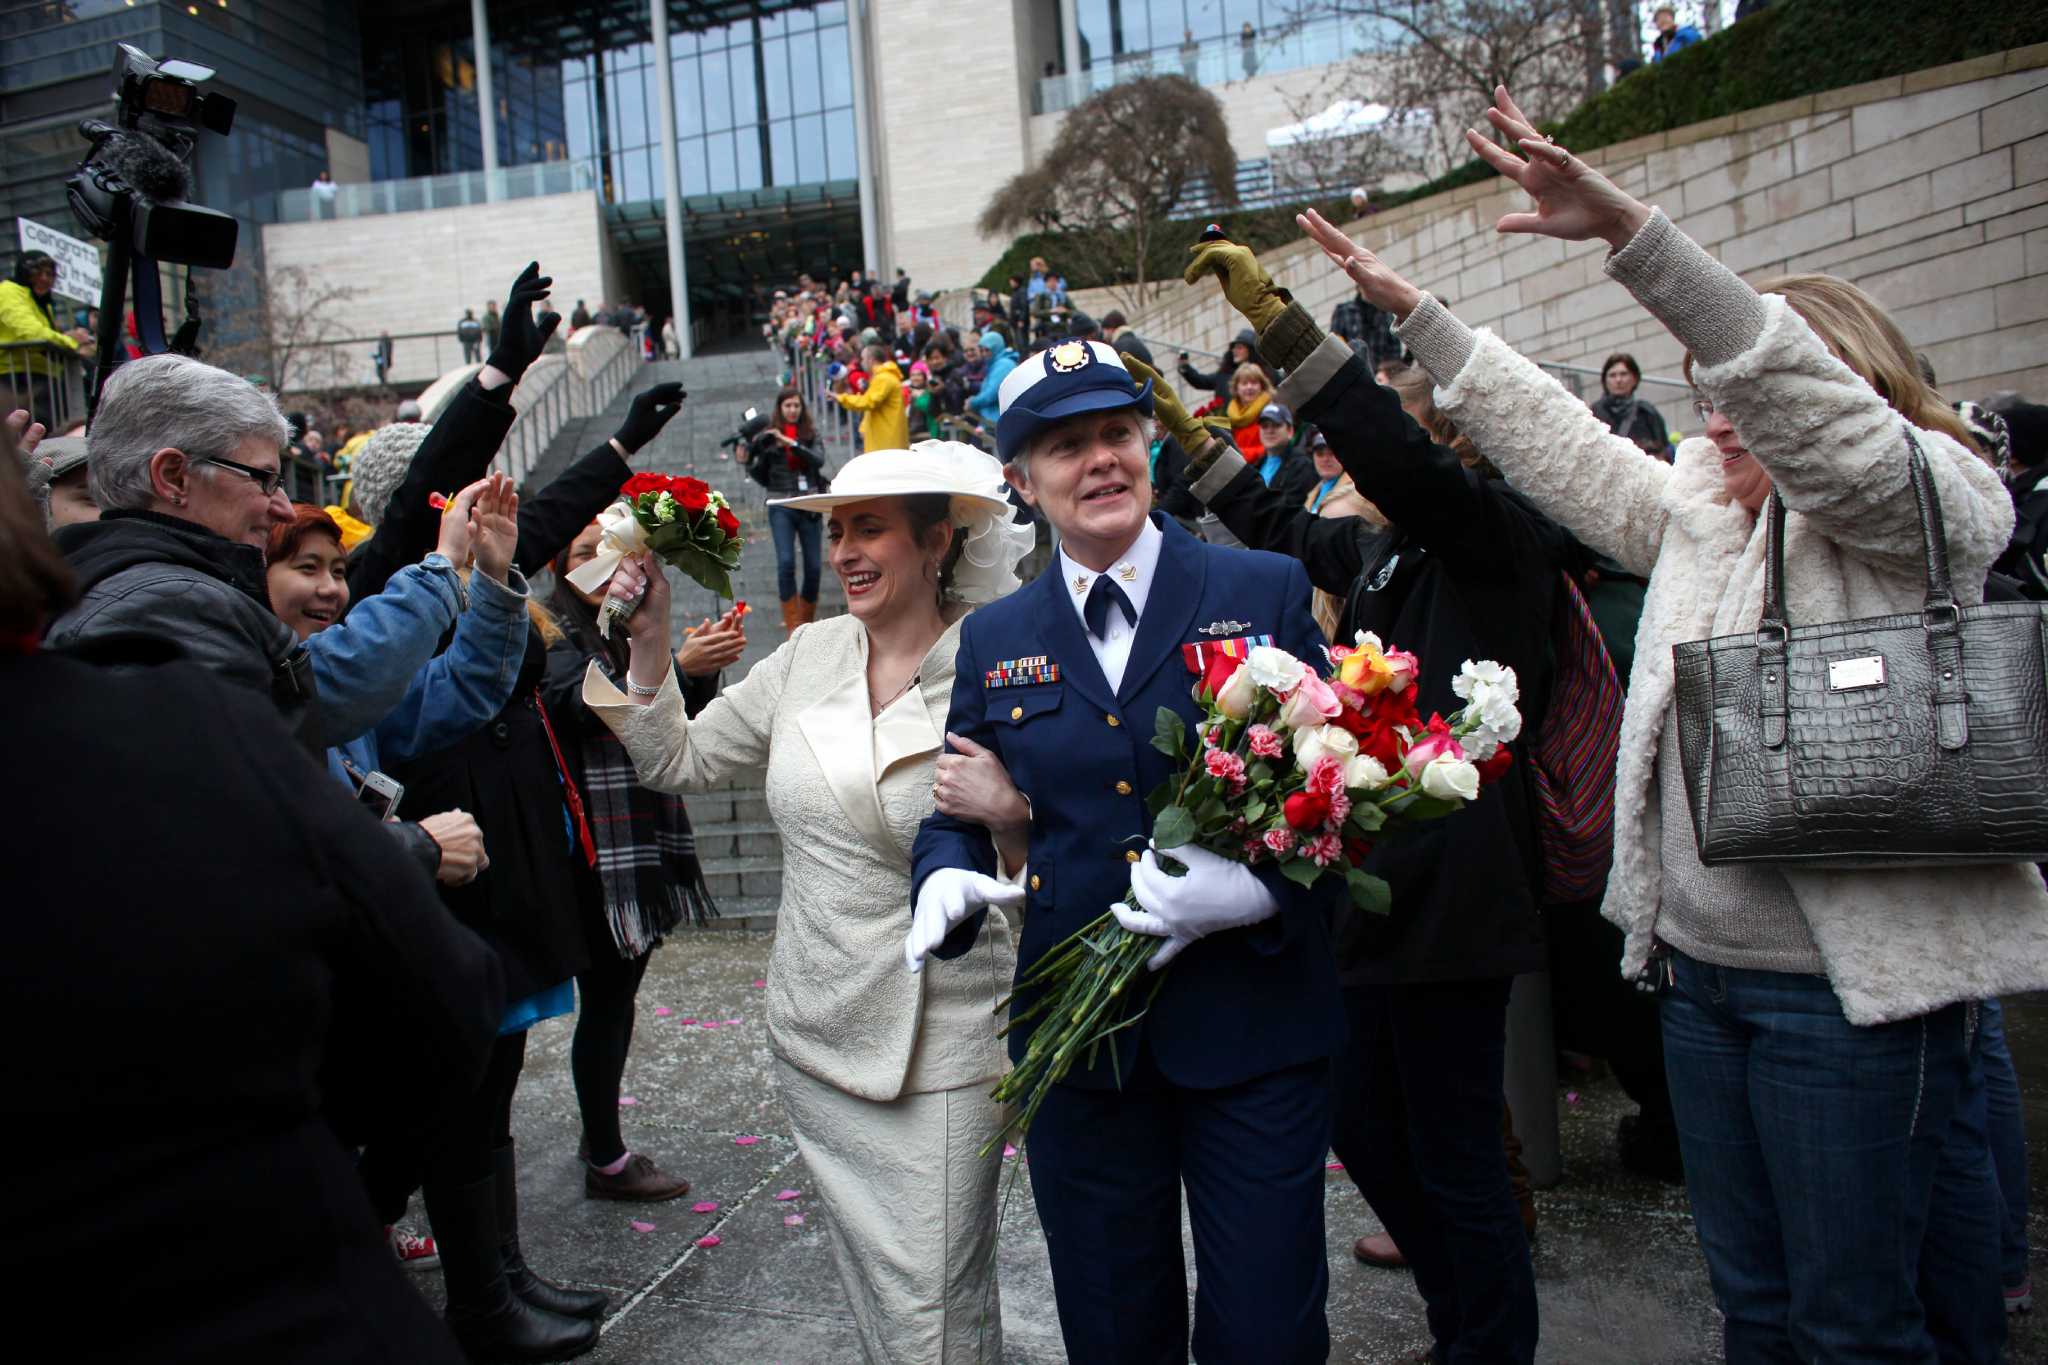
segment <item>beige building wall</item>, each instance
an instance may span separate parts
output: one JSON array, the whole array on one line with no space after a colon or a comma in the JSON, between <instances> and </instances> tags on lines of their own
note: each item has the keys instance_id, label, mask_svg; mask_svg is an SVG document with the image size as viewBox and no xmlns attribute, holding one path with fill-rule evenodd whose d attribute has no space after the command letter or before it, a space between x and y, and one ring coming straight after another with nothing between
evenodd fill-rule
<instances>
[{"instance_id":1,"label":"beige building wall","mask_svg":"<svg viewBox=\"0 0 2048 1365\"><path fill-rule=\"evenodd\" d=\"M2048 390L2048 43L1791 101L1595 151L1587 157L1629 192L1662 209L1726 264L1753 281L1787 272L1827 272L1857 283L1890 309L1913 345L1926 353L1950 397L1974 397L2005 387L2036 397ZM1487 326L1533 359L1596 368L1612 350L1629 350L1652 374L1677 375L1682 357L1679 344L1600 269L1606 246L1497 234L1492 226L1502 214L1527 207L1525 196L1493 179L1350 224L1348 231L1474 326ZM1176 285L1133 321L1159 352L1159 341L1213 349L1242 325L1212 283L1189 289ZM1265 256L1267 267L1321 320L1350 284L1304 243Z\"/></svg>"},{"instance_id":2,"label":"beige building wall","mask_svg":"<svg viewBox=\"0 0 2048 1365\"><path fill-rule=\"evenodd\" d=\"M623 281L604 226L602 206L595 191L325 222L268 224L262 229L265 271L301 267L316 279L350 282L357 294L329 309L334 337L373 338L386 330L394 336L394 382L428 382L462 362L453 329L467 307L481 316L488 301L502 301L512 280L533 259L554 279L552 304L566 318L580 297L595 309L601 300L618 298ZM368 339L340 346L351 382L373 381Z\"/></svg>"},{"instance_id":3,"label":"beige building wall","mask_svg":"<svg viewBox=\"0 0 2048 1365\"><path fill-rule=\"evenodd\" d=\"M1229 128L1231 145L1240 160L1262 160L1270 155L1265 139L1268 130L1290 125L1339 98L1330 79L1330 66L1298 69L1205 87L1221 102ZM1030 139L1034 155L1040 155L1053 144L1066 117L1066 110L1030 117Z\"/></svg>"}]
</instances>

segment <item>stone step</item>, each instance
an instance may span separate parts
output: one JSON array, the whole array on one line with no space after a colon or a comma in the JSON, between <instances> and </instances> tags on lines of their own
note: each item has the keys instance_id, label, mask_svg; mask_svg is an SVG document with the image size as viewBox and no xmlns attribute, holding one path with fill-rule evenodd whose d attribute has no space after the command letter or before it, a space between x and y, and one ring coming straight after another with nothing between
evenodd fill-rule
<instances>
[{"instance_id":1,"label":"stone step","mask_svg":"<svg viewBox=\"0 0 2048 1365\"><path fill-rule=\"evenodd\" d=\"M714 898L722 903L729 898L758 898L779 899L781 891L782 860L779 854L772 857L738 858L722 863L715 871L708 863L705 869L706 884Z\"/></svg>"},{"instance_id":2,"label":"stone step","mask_svg":"<svg viewBox=\"0 0 2048 1365\"><path fill-rule=\"evenodd\" d=\"M735 859L755 859L780 856L781 842L776 826L766 820L751 822L721 822L712 826L693 826L698 858L708 872Z\"/></svg>"}]
</instances>

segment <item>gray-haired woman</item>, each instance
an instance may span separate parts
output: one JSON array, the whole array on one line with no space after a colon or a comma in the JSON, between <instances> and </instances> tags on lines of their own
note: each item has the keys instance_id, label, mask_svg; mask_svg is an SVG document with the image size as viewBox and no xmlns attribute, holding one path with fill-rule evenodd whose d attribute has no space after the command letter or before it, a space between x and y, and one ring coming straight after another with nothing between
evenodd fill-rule
<instances>
[{"instance_id":1,"label":"gray-haired woman","mask_svg":"<svg viewBox=\"0 0 2048 1365\"><path fill-rule=\"evenodd\" d=\"M1689 1193L1733 1360L1934 1360L1929 1277L1958 1273L1921 1256L1935 1171L1969 1077L1976 1001L2048 985L2048 891L2031 865L1868 872L1703 865L1695 847L1677 756L1672 645L1753 628L1761 613L1766 570L1761 509L1774 489L1787 507L1783 562L1791 615L1811 623L1921 611L1925 566L1902 423L1914 427L1942 507L1957 597L1973 604L2013 525L2011 504L1950 410L1920 377L1900 329L1859 289L1826 276L1792 276L1752 289L1651 209L1536 131L1502 88L1488 118L1524 155L1468 133L1473 150L1536 199L1536 211L1503 216L1500 230L1610 243L1606 269L1685 345L1705 429L1666 465L1615 434L1559 385L1484 329L1476 333L1317 215L1301 223L1374 303L1395 312L1403 340L1438 381L1437 402L1529 498L1591 545L1649 579L1616 769L1614 863L1603 911L1626 930L1625 975L1662 964L1664 1044ZM1999 1314L1996 1278L1971 1310Z\"/></svg>"}]
</instances>

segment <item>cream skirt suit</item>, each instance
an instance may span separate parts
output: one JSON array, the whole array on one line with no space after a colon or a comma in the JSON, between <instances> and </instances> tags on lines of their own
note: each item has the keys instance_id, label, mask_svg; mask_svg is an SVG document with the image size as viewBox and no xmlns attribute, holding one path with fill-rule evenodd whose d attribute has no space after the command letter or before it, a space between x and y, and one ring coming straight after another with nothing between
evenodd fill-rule
<instances>
[{"instance_id":1,"label":"cream skirt suit","mask_svg":"<svg viewBox=\"0 0 2048 1365\"><path fill-rule=\"evenodd\" d=\"M1015 968L1012 926L996 913L967 955L907 972L901 947L910 922L910 850L920 823L933 809L931 785L951 696L959 627L955 621L926 655L913 687L876 717L869 713L866 628L850 616L810 623L690 720L671 675L648 707L635 706L593 668L585 679L584 700L626 744L643 785L678 794L716 787L736 774L765 768L768 806L783 840L782 896L767 985L767 1021L784 1109L827 1210L838 1263L869 1362L914 1365L1001 1360L1001 1330L994 1261L999 1156L978 1156L1003 1121L988 1093L1008 1065L994 1014Z\"/></svg>"}]
</instances>

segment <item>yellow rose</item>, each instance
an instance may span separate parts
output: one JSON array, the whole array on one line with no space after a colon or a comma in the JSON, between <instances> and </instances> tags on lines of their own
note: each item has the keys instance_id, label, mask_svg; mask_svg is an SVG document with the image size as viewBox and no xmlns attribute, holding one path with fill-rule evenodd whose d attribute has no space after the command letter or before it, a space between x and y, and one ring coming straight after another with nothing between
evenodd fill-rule
<instances>
[{"instance_id":1,"label":"yellow rose","mask_svg":"<svg viewBox=\"0 0 2048 1365\"><path fill-rule=\"evenodd\" d=\"M1346 655L1339 668L1339 680L1364 696L1371 696L1387 688L1394 679L1395 668L1376 643L1369 640L1360 644Z\"/></svg>"}]
</instances>

